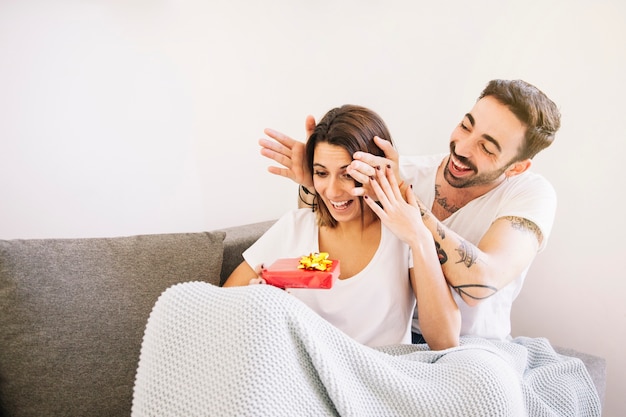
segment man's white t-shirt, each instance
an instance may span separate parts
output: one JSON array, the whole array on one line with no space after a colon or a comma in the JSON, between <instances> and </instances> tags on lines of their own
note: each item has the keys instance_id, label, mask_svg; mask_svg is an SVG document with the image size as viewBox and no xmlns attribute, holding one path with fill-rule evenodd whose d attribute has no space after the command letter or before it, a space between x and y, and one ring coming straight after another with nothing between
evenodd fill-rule
<instances>
[{"instance_id":1,"label":"man's white t-shirt","mask_svg":"<svg viewBox=\"0 0 626 417\"><path fill-rule=\"evenodd\" d=\"M348 335L359 342L372 347L403 343L411 343L411 323L416 301L410 283L408 272L412 264L409 247L382 224L380 244L369 264L358 274L348 279L334 280L332 289L293 289L287 290L294 296L301 300L321 316ZM313 252L319 252L319 230L315 214L310 209L304 208L286 213L255 243L243 253L244 260L253 268L261 264L268 266L278 258L298 258Z\"/></svg>"},{"instance_id":2,"label":"man's white t-shirt","mask_svg":"<svg viewBox=\"0 0 626 417\"><path fill-rule=\"evenodd\" d=\"M484 195L471 201L442 222L446 226L466 240L476 245L496 219L506 216L514 216L524 218L533 222L540 228L543 236L540 251L545 247L553 224L556 208L556 194L551 184L543 177L535 173L527 171L521 174L508 179ZM462 314L461 335L473 335L493 339L509 339L511 330L510 315L512 304L521 289L528 270L527 268L516 279L493 295L473 307L468 306L454 290L453 294ZM402 178L413 186L414 193L428 208L432 208L435 196L435 183L437 170L442 161L448 154L441 155L400 157L400 169ZM420 333L419 322L416 309L413 326L413 330ZM457 262L449 253L450 258L447 262ZM415 269L415 274L421 273Z\"/></svg>"}]
</instances>

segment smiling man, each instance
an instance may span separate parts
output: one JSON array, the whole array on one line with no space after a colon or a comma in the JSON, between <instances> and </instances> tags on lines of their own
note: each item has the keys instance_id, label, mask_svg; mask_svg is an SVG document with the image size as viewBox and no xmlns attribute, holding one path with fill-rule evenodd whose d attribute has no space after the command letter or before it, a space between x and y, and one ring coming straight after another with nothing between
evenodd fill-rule
<instances>
[{"instance_id":1,"label":"smiling man","mask_svg":"<svg viewBox=\"0 0 626 417\"><path fill-rule=\"evenodd\" d=\"M385 153L386 159L357 151L347 173L366 186L353 189L353 195L369 194L368 178L374 175L376 168L390 164L404 183L404 188L411 186L417 198L424 223L432 233L446 281L452 287L462 315L461 335L472 335L500 340L510 338L510 315L512 304L521 289L527 272L537 253L544 248L551 230L556 209L556 193L546 179L530 170L533 156L551 144L560 125L560 113L555 103L536 87L522 80L491 80L473 107L453 130L449 142L449 153L429 156L399 156L392 147L380 140L375 141ZM265 130L274 141L260 140L263 155L281 164L286 168L271 167L270 172L290 178L306 187L310 185L299 181L303 178L300 160L303 144L273 130ZM414 342L422 342L419 318L416 313L413 326ZM312 123L309 116L306 127Z\"/></svg>"}]
</instances>

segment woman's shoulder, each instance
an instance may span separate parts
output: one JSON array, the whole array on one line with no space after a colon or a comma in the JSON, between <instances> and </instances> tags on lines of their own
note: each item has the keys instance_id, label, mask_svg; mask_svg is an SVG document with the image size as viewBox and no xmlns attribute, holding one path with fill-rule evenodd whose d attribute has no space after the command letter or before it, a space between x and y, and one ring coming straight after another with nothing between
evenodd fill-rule
<instances>
[{"instance_id":1,"label":"woman's shoulder","mask_svg":"<svg viewBox=\"0 0 626 417\"><path fill-rule=\"evenodd\" d=\"M283 227L289 226L296 227L310 227L316 225L316 217L315 213L309 208L300 208L298 209L290 210L284 214L277 220L276 225Z\"/></svg>"}]
</instances>

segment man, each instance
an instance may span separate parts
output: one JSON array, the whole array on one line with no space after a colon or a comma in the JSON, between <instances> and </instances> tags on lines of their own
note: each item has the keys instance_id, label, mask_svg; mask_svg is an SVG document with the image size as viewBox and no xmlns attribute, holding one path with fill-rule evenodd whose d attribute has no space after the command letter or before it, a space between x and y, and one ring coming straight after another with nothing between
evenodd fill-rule
<instances>
[{"instance_id":1,"label":"man","mask_svg":"<svg viewBox=\"0 0 626 417\"><path fill-rule=\"evenodd\" d=\"M553 223L556 207L556 194L547 180L529 170L533 156L551 144L560 125L560 114L555 104L537 88L521 80L492 80L484 89L474 106L454 129L449 142L449 154L424 157L399 157L396 151L380 139L377 143L385 153L386 159L356 152L348 173L364 186L353 189L354 196L372 194L367 179L374 176L377 167L392 166L403 187L411 186L417 198L424 222L433 236L446 281L453 288L462 316L461 335L472 335L494 339L510 339L510 314L512 303L519 293L528 270L536 254L544 248ZM278 132L268 129L264 132L276 141L260 139L263 155L283 165L285 168L271 167L270 172L290 178L302 185L300 198L311 205L315 193L303 163L304 145ZM421 342L419 319L416 315L413 326L414 342ZM310 115L305 124L308 132L316 124Z\"/></svg>"}]
</instances>

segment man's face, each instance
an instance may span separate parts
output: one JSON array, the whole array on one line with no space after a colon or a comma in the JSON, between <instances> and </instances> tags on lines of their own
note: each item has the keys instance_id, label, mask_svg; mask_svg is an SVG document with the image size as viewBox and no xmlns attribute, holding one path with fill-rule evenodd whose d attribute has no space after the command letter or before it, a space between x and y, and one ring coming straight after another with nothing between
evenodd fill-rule
<instances>
[{"instance_id":1,"label":"man's face","mask_svg":"<svg viewBox=\"0 0 626 417\"><path fill-rule=\"evenodd\" d=\"M491 185L495 186L504 180L506 171L511 167L523 142L526 128L508 108L492 97L488 96L479 100L452 133L450 141L450 156L444 171L444 176L448 183L456 188L465 188L475 186Z\"/></svg>"}]
</instances>

